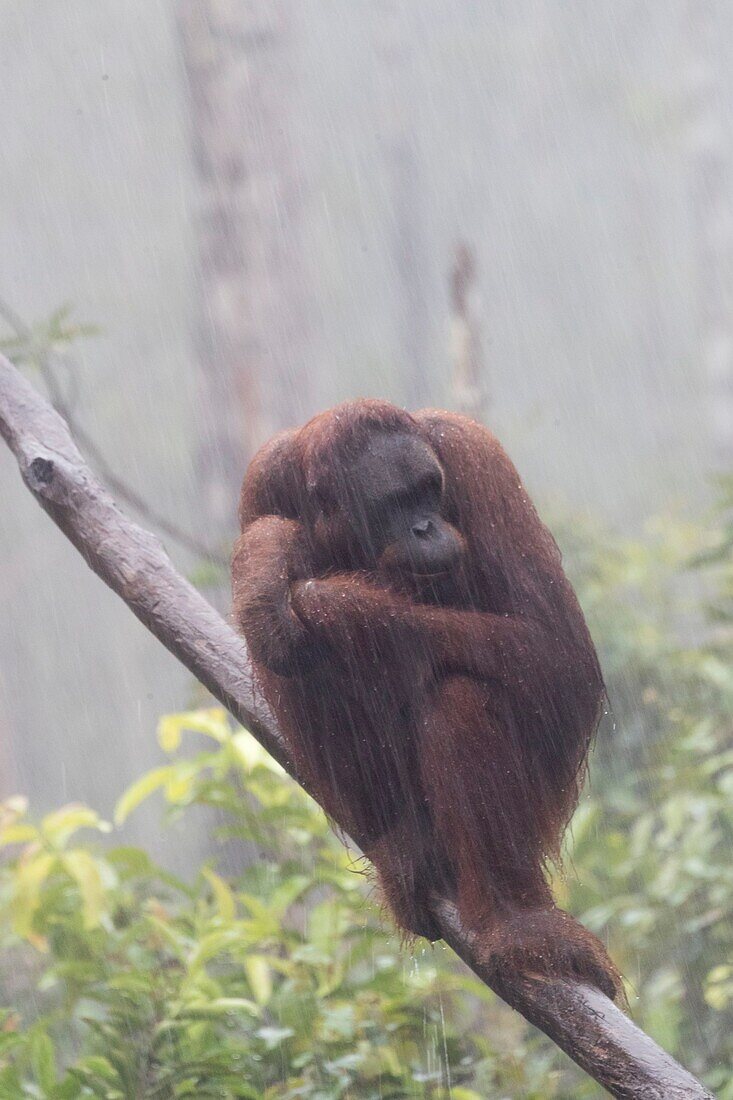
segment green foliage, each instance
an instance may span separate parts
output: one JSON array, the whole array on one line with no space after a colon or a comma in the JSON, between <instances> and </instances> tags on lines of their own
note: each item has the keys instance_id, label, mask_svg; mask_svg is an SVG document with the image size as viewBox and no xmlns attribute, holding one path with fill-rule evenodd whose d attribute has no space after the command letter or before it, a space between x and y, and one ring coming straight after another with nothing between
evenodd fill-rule
<instances>
[{"instance_id":1,"label":"green foliage","mask_svg":"<svg viewBox=\"0 0 733 1100\"><path fill-rule=\"evenodd\" d=\"M516 1081L523 1097L548 1094L543 1063L523 1059L533 1043L518 1036L501 1055L483 1035L506 1032L507 1024L490 1024L498 1009L487 991L448 962L442 949L421 951L412 961L364 901L365 871L331 833L322 814L245 731L233 729L221 709L165 717L159 726L159 741L171 760L136 783L120 799L115 817L120 822L146 798L161 791L171 813L182 814L192 805L214 806L223 816L222 836L247 843L252 857L238 874L226 878L207 864L190 886L158 870L142 851L126 848L97 849L77 843L77 830L110 828L84 807L70 805L32 826L19 799L5 804L0 843L9 856L0 875L2 1000L7 1000L0 1027L0 1097L136 1097L390 1097L447 1095L448 1081L457 1100L484 1096L497 1076ZM200 734L205 743L193 757L180 753L183 732Z\"/></svg>"},{"instance_id":2,"label":"green foliage","mask_svg":"<svg viewBox=\"0 0 733 1100\"><path fill-rule=\"evenodd\" d=\"M730 626L733 622L733 473L718 476L719 500L719 508L722 518L720 529L711 545L705 548L695 556L691 563L695 567L704 569L711 566L717 569L720 579L718 599L708 607L708 613L713 622Z\"/></svg>"},{"instance_id":3,"label":"green foliage","mask_svg":"<svg viewBox=\"0 0 733 1100\"><path fill-rule=\"evenodd\" d=\"M333 837L322 814L244 730L233 728L223 710L214 708L164 717L157 732L165 761L122 794L114 817L119 824L146 798L162 798L169 814L187 819L197 805L216 811L221 854L185 884L159 869L143 851L115 846L109 827L85 806L67 806L33 825L20 798L5 803L0 820L0 1100L18 1097L166 1098L193 1096L287 1098L494 1097L582 1099L602 1093L559 1052L498 1001L441 947L402 947L381 923L367 869ZM629 980L632 1012L644 1028L709 1083L722 1100L733 1100L729 1069L733 1061L733 679L730 624L722 613L732 587L726 521L709 534L682 523L653 524L641 540L621 542L573 521L561 542L601 652L613 707L592 762L592 777L572 826L565 876L557 875L558 898L605 939Z\"/></svg>"},{"instance_id":4,"label":"green foliage","mask_svg":"<svg viewBox=\"0 0 733 1100\"><path fill-rule=\"evenodd\" d=\"M711 1085L723 1100L733 1099L730 1068L733 1063L733 727L733 635L719 614L732 590L731 554L723 552L726 529L703 531L685 523L653 521L642 540L611 543L599 553L599 534L574 530L569 548L579 592L601 653L612 710L602 730L591 769L591 781L573 822L568 851L573 872L559 890L570 908L594 930L609 939L613 955L628 978L633 1014L640 1024Z\"/></svg>"},{"instance_id":5,"label":"green foliage","mask_svg":"<svg viewBox=\"0 0 733 1100\"><path fill-rule=\"evenodd\" d=\"M32 326L28 326L7 307L3 308L3 318L8 326L13 329L13 335L0 340L0 350L16 363L28 363L35 366L49 354L61 351L77 340L98 335L99 331L97 326L73 321L73 307L69 304L63 304L48 317L43 319Z\"/></svg>"}]
</instances>

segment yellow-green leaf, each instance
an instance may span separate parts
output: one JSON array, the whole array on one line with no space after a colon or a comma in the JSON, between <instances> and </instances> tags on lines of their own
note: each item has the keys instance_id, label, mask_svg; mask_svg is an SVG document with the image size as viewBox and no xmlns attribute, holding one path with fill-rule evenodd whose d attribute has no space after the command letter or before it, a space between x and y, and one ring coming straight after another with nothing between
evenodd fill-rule
<instances>
[{"instance_id":1,"label":"yellow-green leaf","mask_svg":"<svg viewBox=\"0 0 733 1100\"><path fill-rule=\"evenodd\" d=\"M150 771L145 774L125 791L117 803L114 816L115 822L119 825L123 823L134 809L153 793L169 781L173 770L171 767L161 767Z\"/></svg>"},{"instance_id":2,"label":"yellow-green leaf","mask_svg":"<svg viewBox=\"0 0 733 1100\"><path fill-rule=\"evenodd\" d=\"M172 753L180 746L182 729L179 715L165 715L158 721L157 734L158 742L163 750L168 753Z\"/></svg>"},{"instance_id":3,"label":"yellow-green leaf","mask_svg":"<svg viewBox=\"0 0 733 1100\"><path fill-rule=\"evenodd\" d=\"M24 843L38 839L38 831L33 825L18 823L20 824L10 825L0 830L0 845L4 846L19 843Z\"/></svg>"},{"instance_id":4,"label":"yellow-green leaf","mask_svg":"<svg viewBox=\"0 0 733 1100\"><path fill-rule=\"evenodd\" d=\"M90 929L97 927L105 907L104 889L99 867L93 856L88 852L82 849L75 849L65 853L62 857L62 863L66 871L77 883L82 899L82 912L84 927Z\"/></svg>"},{"instance_id":5,"label":"yellow-green leaf","mask_svg":"<svg viewBox=\"0 0 733 1100\"><path fill-rule=\"evenodd\" d=\"M30 1054L33 1071L37 1082L45 1094L49 1094L54 1090L56 1083L56 1075L55 1052L53 1043L49 1036L40 1030L36 1030L33 1034L30 1041Z\"/></svg>"},{"instance_id":6,"label":"yellow-green leaf","mask_svg":"<svg viewBox=\"0 0 733 1100\"><path fill-rule=\"evenodd\" d=\"M201 970L212 958L231 949L236 950L242 948L243 940L241 929L234 926L216 931L204 935L196 944L188 960L188 969L191 974Z\"/></svg>"},{"instance_id":7,"label":"yellow-green leaf","mask_svg":"<svg viewBox=\"0 0 733 1100\"><path fill-rule=\"evenodd\" d=\"M250 773L258 766L262 766L275 773L283 775L286 773L282 767L249 732L242 730L232 736L231 743L238 762L246 774Z\"/></svg>"},{"instance_id":8,"label":"yellow-green leaf","mask_svg":"<svg viewBox=\"0 0 733 1100\"><path fill-rule=\"evenodd\" d=\"M164 794L166 801L175 804L185 803L192 789L198 768L195 764L187 761L172 766L169 770L168 778L164 788Z\"/></svg>"},{"instance_id":9,"label":"yellow-green leaf","mask_svg":"<svg viewBox=\"0 0 733 1100\"><path fill-rule=\"evenodd\" d=\"M101 820L95 811L81 804L74 803L63 807L45 816L41 822L41 831L54 846L62 847L77 830L84 828L94 828L104 832L109 831L110 827L107 823Z\"/></svg>"},{"instance_id":10,"label":"yellow-green leaf","mask_svg":"<svg viewBox=\"0 0 733 1100\"><path fill-rule=\"evenodd\" d=\"M257 955L249 955L244 962L244 967L248 982L258 1005L263 1006L268 1003L272 994L272 969L269 961L265 956Z\"/></svg>"},{"instance_id":11,"label":"yellow-green leaf","mask_svg":"<svg viewBox=\"0 0 733 1100\"><path fill-rule=\"evenodd\" d=\"M178 748L183 730L200 733L222 743L228 739L230 732L229 722L226 710L220 707L213 707L165 715L158 724L158 739L164 751L171 752Z\"/></svg>"},{"instance_id":12,"label":"yellow-green leaf","mask_svg":"<svg viewBox=\"0 0 733 1100\"><path fill-rule=\"evenodd\" d=\"M217 998L209 1001L195 1001L187 1003L180 1008L178 1015L188 1019L213 1019L230 1015L235 1012L244 1012L252 1016L259 1016L259 1010L256 1004L244 998Z\"/></svg>"},{"instance_id":13,"label":"yellow-green leaf","mask_svg":"<svg viewBox=\"0 0 733 1100\"><path fill-rule=\"evenodd\" d=\"M33 919L39 907L42 886L56 861L56 856L46 852L42 852L20 862L15 874L13 905L13 930L19 935L27 938L32 932Z\"/></svg>"},{"instance_id":14,"label":"yellow-green leaf","mask_svg":"<svg viewBox=\"0 0 733 1100\"><path fill-rule=\"evenodd\" d=\"M225 921L229 922L234 919L236 908L235 898L229 886L210 868L204 867L201 872L212 888L219 916Z\"/></svg>"}]
</instances>

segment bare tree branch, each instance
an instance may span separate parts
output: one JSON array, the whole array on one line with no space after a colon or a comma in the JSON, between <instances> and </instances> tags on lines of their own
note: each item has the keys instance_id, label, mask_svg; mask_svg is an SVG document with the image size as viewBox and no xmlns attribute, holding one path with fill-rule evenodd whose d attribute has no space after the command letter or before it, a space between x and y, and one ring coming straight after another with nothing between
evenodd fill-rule
<instances>
[{"instance_id":1,"label":"bare tree branch","mask_svg":"<svg viewBox=\"0 0 733 1100\"><path fill-rule=\"evenodd\" d=\"M271 715L254 687L244 643L204 599L173 567L158 540L125 517L82 459L63 420L12 364L0 355L0 432L18 461L22 477L36 499L84 557L90 567L123 599L137 617L280 762L292 772L284 745ZM577 982L524 977L501 985L476 961L471 934L462 926L451 898L434 898L434 912L446 942L486 984L548 1036L612 1095L627 1100L713 1100L712 1095L601 993Z\"/></svg>"},{"instance_id":2,"label":"bare tree branch","mask_svg":"<svg viewBox=\"0 0 733 1100\"><path fill-rule=\"evenodd\" d=\"M482 353L480 326L476 298L476 284L477 268L474 250L465 242L460 242L456 247L450 277L451 331L451 349L453 365L453 398L457 410L483 423L485 419L487 403L487 387Z\"/></svg>"},{"instance_id":3,"label":"bare tree branch","mask_svg":"<svg viewBox=\"0 0 733 1100\"><path fill-rule=\"evenodd\" d=\"M187 549L216 565L227 568L228 561L225 555L209 546L159 513L125 481L116 474L101 450L85 430L80 426L73 413L72 405L64 394L54 371L53 355L44 348L40 348L34 360L37 364L52 404L65 420L107 484L116 495L132 507L143 519ZM19 339L27 342L32 351L34 339L34 332L24 319L4 299L0 298L0 318L4 319Z\"/></svg>"}]
</instances>

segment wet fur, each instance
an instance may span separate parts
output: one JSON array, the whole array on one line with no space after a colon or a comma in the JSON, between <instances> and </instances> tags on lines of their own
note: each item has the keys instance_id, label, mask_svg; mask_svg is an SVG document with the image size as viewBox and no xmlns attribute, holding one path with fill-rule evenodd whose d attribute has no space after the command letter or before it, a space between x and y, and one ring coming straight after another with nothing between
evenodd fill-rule
<instances>
[{"instance_id":1,"label":"wet fur","mask_svg":"<svg viewBox=\"0 0 733 1100\"><path fill-rule=\"evenodd\" d=\"M541 522L511 462L493 435L467 418L436 411L410 415L383 402L356 401L322 414L299 430L276 437L255 456L245 477L240 504L241 533L233 557L234 614L250 648L258 681L277 716L296 765L329 814L354 838L376 867L384 896L399 927L409 935L440 936L428 904L432 890L454 891L461 919L478 937L480 958L500 976L518 972L581 977L615 997L620 991L619 975L599 941L553 903L544 872L547 861L558 857L563 832L576 805L604 691L595 650L553 538ZM327 502L338 495L365 446L377 447L385 433L418 438L431 447L446 477L441 513L459 536L464 554L455 574L427 586L365 568L359 549Z\"/></svg>"}]
</instances>

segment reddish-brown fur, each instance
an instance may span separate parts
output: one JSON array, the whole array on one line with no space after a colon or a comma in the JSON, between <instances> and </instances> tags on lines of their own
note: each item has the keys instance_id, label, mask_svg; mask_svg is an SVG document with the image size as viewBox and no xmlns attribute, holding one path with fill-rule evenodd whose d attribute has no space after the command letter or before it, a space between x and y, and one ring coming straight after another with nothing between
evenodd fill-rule
<instances>
[{"instance_id":1,"label":"reddish-brown fur","mask_svg":"<svg viewBox=\"0 0 733 1100\"><path fill-rule=\"evenodd\" d=\"M554 904L543 871L547 860L557 856L563 831L576 805L590 742L600 713L603 685L595 650L553 538L541 522L508 456L487 429L461 416L431 410L411 416L385 403L360 400L323 413L299 430L276 437L255 456L245 477L240 506L241 532L233 559L234 616L249 645L259 683L277 716L297 767L330 815L350 833L374 863L397 923L408 932L438 937L428 902L435 888L454 890L462 921L478 934L481 957L498 974L518 971L584 977L614 996L619 992L619 977L600 942ZM464 553L450 596L425 601L408 588L363 566L358 546L338 538L324 498L348 481L352 462L375 434L385 432L421 438L433 449L446 477L442 513L459 534Z\"/></svg>"}]
</instances>

